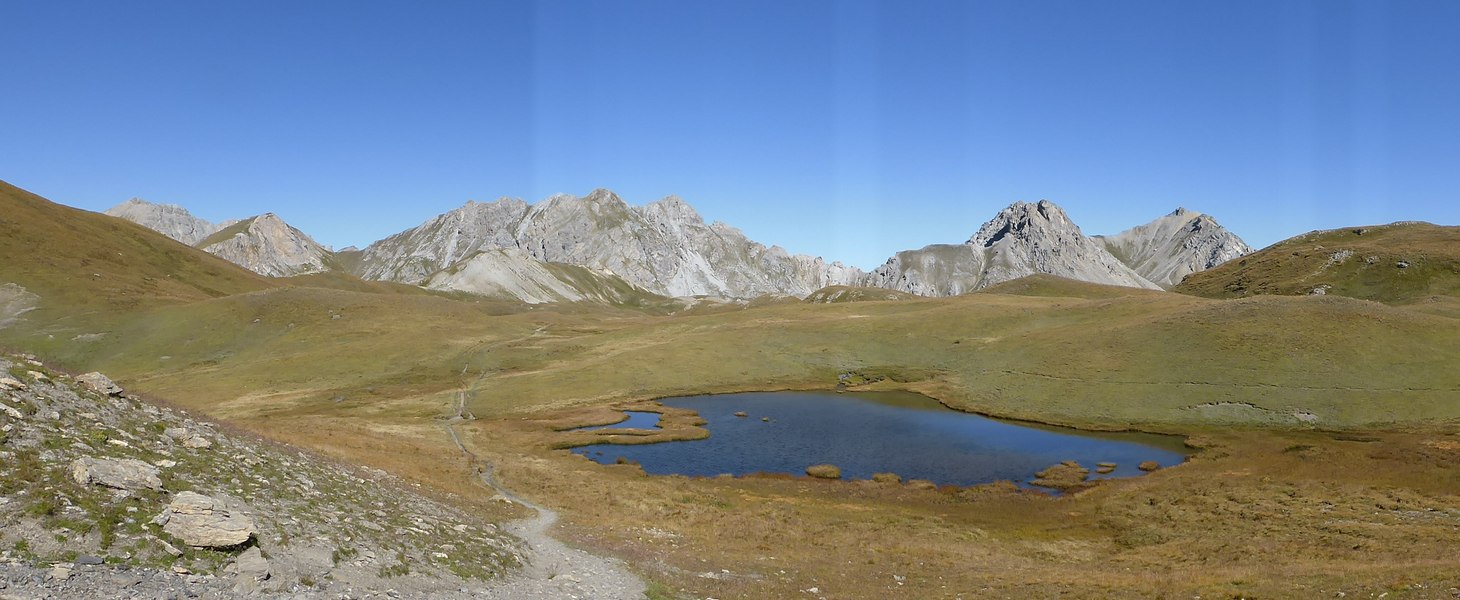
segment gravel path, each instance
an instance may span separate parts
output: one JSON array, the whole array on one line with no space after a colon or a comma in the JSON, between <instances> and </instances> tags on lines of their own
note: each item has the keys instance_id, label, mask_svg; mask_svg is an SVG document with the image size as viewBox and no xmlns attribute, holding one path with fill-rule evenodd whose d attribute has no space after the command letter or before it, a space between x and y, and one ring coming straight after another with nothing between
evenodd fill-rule
<instances>
[{"instance_id":1,"label":"gravel path","mask_svg":"<svg viewBox=\"0 0 1460 600\"><path fill-rule=\"evenodd\" d=\"M547 533L559 518L555 511L522 498L499 484L495 479L492 466L466 448L455 431L455 424L462 421L467 391L457 393L455 414L443 425L455 444L474 463L482 465L479 472L482 482L505 498L536 511L537 516L507 524L507 531L523 540L528 546L527 566L521 571L487 590L485 597L501 600L572 599L615 600L644 600L646 585L618 560L599 556L567 546Z\"/></svg>"}]
</instances>

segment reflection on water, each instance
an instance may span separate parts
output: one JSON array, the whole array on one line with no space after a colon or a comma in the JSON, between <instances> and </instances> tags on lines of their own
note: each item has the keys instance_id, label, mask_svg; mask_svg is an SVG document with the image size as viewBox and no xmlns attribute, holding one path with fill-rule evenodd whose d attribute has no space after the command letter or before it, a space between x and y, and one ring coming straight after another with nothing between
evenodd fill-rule
<instances>
[{"instance_id":1,"label":"reflection on water","mask_svg":"<svg viewBox=\"0 0 1460 600\"><path fill-rule=\"evenodd\" d=\"M1137 464L1152 460L1165 467L1181 463L1187 455L1180 438L1141 433L1102 433L1008 422L952 410L925 396L903 392L852 393L802 392L771 392L668 398L661 404L695 410L708 422L709 439L633 446L602 444L577 448L573 451L606 464L623 457L641 464L647 473L704 476L766 472L802 474L807 466L828 462L841 468L844 478L863 479L880 472L896 473L906 479L926 479L938 483L964 486L1003 480L1027 483L1037 471L1061 461L1076 460L1092 470L1091 479L1140 475ZM629 421L608 428L651 428L658 421L656 413L632 413ZM1096 463L1113 462L1118 466L1109 474L1093 473Z\"/></svg>"}]
</instances>

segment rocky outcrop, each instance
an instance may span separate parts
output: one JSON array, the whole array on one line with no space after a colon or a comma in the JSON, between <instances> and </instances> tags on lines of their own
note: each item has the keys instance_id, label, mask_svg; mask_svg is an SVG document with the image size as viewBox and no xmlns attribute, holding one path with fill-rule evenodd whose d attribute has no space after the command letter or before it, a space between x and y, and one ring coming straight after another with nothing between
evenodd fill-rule
<instances>
[{"instance_id":1,"label":"rocky outcrop","mask_svg":"<svg viewBox=\"0 0 1460 600\"><path fill-rule=\"evenodd\" d=\"M722 223L707 224L685 201L673 196L634 208L610 191L598 190L582 198L559 194L532 206L518 199L504 199L489 203L471 203L369 246L360 255L356 273L362 277L419 284L456 263L485 251L517 248L535 260L568 264L612 273L626 281L657 294L673 296L702 295L745 298L768 294L788 294L800 297L828 285L850 283L861 276L861 271L814 257L793 255L778 247L767 247L749 240L738 230Z\"/></svg>"},{"instance_id":2,"label":"rocky outcrop","mask_svg":"<svg viewBox=\"0 0 1460 600\"><path fill-rule=\"evenodd\" d=\"M196 244L201 249L260 274L273 277L284 277L326 271L330 252L301 231L289 225L273 213L265 213L220 230Z\"/></svg>"},{"instance_id":3,"label":"rocky outcrop","mask_svg":"<svg viewBox=\"0 0 1460 600\"><path fill-rule=\"evenodd\" d=\"M120 490L135 491L146 489L159 490L163 488L157 467L136 459L116 459L84 457L73 461L71 465L72 477L80 485L99 485Z\"/></svg>"},{"instance_id":4,"label":"rocky outcrop","mask_svg":"<svg viewBox=\"0 0 1460 600\"><path fill-rule=\"evenodd\" d=\"M186 244L194 245L228 224L215 224L194 216L181 206L173 204L154 204L138 198L133 198L105 211L105 214L131 221Z\"/></svg>"},{"instance_id":5,"label":"rocky outcrop","mask_svg":"<svg viewBox=\"0 0 1460 600\"><path fill-rule=\"evenodd\" d=\"M1018 202L1006 208L985 224L965 244L928 246L922 249L900 252L861 280L863 285L893 289L926 296L953 296L1038 273L1097 283L1154 289L1159 288L1123 264L1100 245L1084 235L1061 208L1047 200L1036 203Z\"/></svg>"},{"instance_id":6,"label":"rocky outcrop","mask_svg":"<svg viewBox=\"0 0 1460 600\"><path fill-rule=\"evenodd\" d=\"M212 446L212 442L206 436L185 427L175 427L165 429L163 433L164 438L171 440L180 444L186 448L192 449L207 448Z\"/></svg>"},{"instance_id":7,"label":"rocky outcrop","mask_svg":"<svg viewBox=\"0 0 1460 600\"><path fill-rule=\"evenodd\" d=\"M227 497L215 498L189 491L177 493L165 510L154 519L153 523L160 525L164 531L190 546L208 548L225 548L241 545L258 534L258 529L241 502Z\"/></svg>"},{"instance_id":8,"label":"rocky outcrop","mask_svg":"<svg viewBox=\"0 0 1460 600\"><path fill-rule=\"evenodd\" d=\"M641 302L656 295L629 283L612 273L559 263L549 263L537 260L520 249L484 250L432 276L421 285L431 289L450 290L515 300L527 303L594 301L609 304L628 304Z\"/></svg>"},{"instance_id":9,"label":"rocky outcrop","mask_svg":"<svg viewBox=\"0 0 1460 600\"><path fill-rule=\"evenodd\" d=\"M256 545L244 551L236 558L232 568L238 578L240 591L252 589L256 583L262 582L270 578L271 574L269 563Z\"/></svg>"},{"instance_id":10,"label":"rocky outcrop","mask_svg":"<svg viewBox=\"0 0 1460 600\"><path fill-rule=\"evenodd\" d=\"M1254 250L1237 236L1220 225L1211 216L1179 207L1176 211L1148 223L1111 236L1096 236L1092 239L1100 243L1118 259L1145 278L1165 288L1169 288L1181 282L1187 275L1205 270L1250 253Z\"/></svg>"},{"instance_id":11,"label":"rocky outcrop","mask_svg":"<svg viewBox=\"0 0 1460 600\"><path fill-rule=\"evenodd\" d=\"M384 597L387 589L405 598L481 598L489 581L522 563L520 542L478 516L422 496L384 472L315 459L295 449L233 434L176 410L147 404L132 394L102 395L67 373L50 370L32 356L0 356L0 440L0 522L5 540L0 552L0 597L99 599L122 597L228 598L291 593L323 594L306 582L331 582L331 597L352 589L352 597ZM221 545L203 560L185 545ZM409 565L410 577L382 575ZM147 524L158 513L166 514L162 528ZM190 440L209 440L206 446L190 447Z\"/></svg>"},{"instance_id":12,"label":"rocky outcrop","mask_svg":"<svg viewBox=\"0 0 1460 600\"><path fill-rule=\"evenodd\" d=\"M109 378L101 373L95 371L76 376L76 380L90 389L101 394L111 396L120 396L125 391L120 386L116 384Z\"/></svg>"}]
</instances>

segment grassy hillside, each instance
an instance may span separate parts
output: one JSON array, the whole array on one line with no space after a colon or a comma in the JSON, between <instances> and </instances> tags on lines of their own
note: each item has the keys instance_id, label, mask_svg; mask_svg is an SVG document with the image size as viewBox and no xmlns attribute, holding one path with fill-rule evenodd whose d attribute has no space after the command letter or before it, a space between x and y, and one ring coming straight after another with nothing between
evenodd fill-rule
<instances>
[{"instance_id":1,"label":"grassy hillside","mask_svg":"<svg viewBox=\"0 0 1460 600\"><path fill-rule=\"evenodd\" d=\"M272 282L237 266L125 220L62 206L0 181L0 258L0 281L19 284L42 297L41 310L54 305L84 311L110 311L212 298L274 287Z\"/></svg>"},{"instance_id":2,"label":"grassy hillside","mask_svg":"<svg viewBox=\"0 0 1460 600\"><path fill-rule=\"evenodd\" d=\"M76 368L100 368L176 401L249 415L398 412L419 415L439 411L449 390L476 382L476 414L491 415L686 393L834 386L839 375L927 392L954 406L1007 416L1091 426L1167 428L1214 423L1346 427L1459 419L1460 323L1454 303L1428 302L1405 308L1338 297L1261 297L1223 301L1035 276L956 298L829 304L773 303L671 314L589 305L528 306L479 298L418 293L414 288L359 281L339 273L271 281L124 221L62 207L6 187L1 275L40 295L42 307L0 334L0 343L35 350ZM1395 235L1430 253L1392 248L1412 264L1403 274L1444 271L1443 241L1456 229L1408 225L1319 235L1308 246L1345 234L1390 249Z\"/></svg>"},{"instance_id":3,"label":"grassy hillside","mask_svg":"<svg viewBox=\"0 0 1460 600\"><path fill-rule=\"evenodd\" d=\"M134 389L273 437L398 473L469 500L484 498L474 468L452 444L441 424L465 401L462 431L476 454L490 457L509 486L563 509L566 533L580 543L614 552L669 583L702 596L751 598L792 596L814 586L831 596L857 598L955 588L1018 596L1088 596L1311 597L1310 592L1448 589L1454 582L1455 493L1460 462L1460 300L1445 294L1447 229L1409 225L1408 246L1384 242L1325 268L1332 273L1383 249L1410 267L1320 296L1271 294L1225 300L1033 277L958 297L813 304L775 297L744 304L707 300L669 312L578 303L533 306L356 279L338 272L268 280L127 222L60 207L7 186L0 200L0 309L26 299L2 284L15 282L40 296L42 307L0 331L0 344L23 348L77 371L100 369ZM700 480L644 477L632 464L604 467L552 449L552 423L623 400L707 392L834 387L842 376L869 389L908 388L963 409L1053 423L1184 432L1205 450L1190 464L1061 499L1036 497L1003 487L940 489L768 477ZM1270 274L1291 268L1291 260L1254 255ZM854 568L830 548L857 548ZM1352 235L1367 242L1390 234L1379 228ZM1304 252L1338 251L1315 237ZM1346 289L1394 304L1340 297ZM1320 431L1391 428L1396 432Z\"/></svg>"},{"instance_id":4,"label":"grassy hillside","mask_svg":"<svg viewBox=\"0 0 1460 600\"><path fill-rule=\"evenodd\" d=\"M1097 299L1117 298L1121 297L1158 295L1162 292L1146 289L1102 284L1075 280L1048 274L1034 274L1028 276L990 286L973 293L1022 296Z\"/></svg>"},{"instance_id":5,"label":"grassy hillside","mask_svg":"<svg viewBox=\"0 0 1460 600\"><path fill-rule=\"evenodd\" d=\"M955 406L1002 415L1075 424L1166 426L1180 424L1223 423L1341 426L1460 419L1460 374L1448 366L1460 361L1460 320L1368 302L1338 298L1262 298L1222 302L1158 293L1107 299L1036 298L989 294L887 303L779 306L692 318L660 320L591 335L537 339L481 354L472 367L494 374L481 385L479 415L527 410L537 406L697 392L833 386L839 373L854 372L932 394Z\"/></svg>"},{"instance_id":6,"label":"grassy hillside","mask_svg":"<svg viewBox=\"0 0 1460 600\"><path fill-rule=\"evenodd\" d=\"M905 292L880 288L835 285L822 288L811 293L805 299L805 303L822 304L873 301L889 301L913 299L919 296Z\"/></svg>"},{"instance_id":7,"label":"grassy hillside","mask_svg":"<svg viewBox=\"0 0 1460 600\"><path fill-rule=\"evenodd\" d=\"M1315 232L1289 239L1242 258L1189 276L1172 291L1213 298L1234 298L1258 295L1309 295L1320 289L1322 293L1391 303L1412 301L1436 295L1460 296L1460 227L1448 227L1422 223L1398 223L1392 225L1349 228Z\"/></svg>"},{"instance_id":8,"label":"grassy hillside","mask_svg":"<svg viewBox=\"0 0 1460 600\"><path fill-rule=\"evenodd\" d=\"M195 244L195 247L204 248L228 240L241 233L247 232L257 217L252 217L244 219L217 231Z\"/></svg>"}]
</instances>

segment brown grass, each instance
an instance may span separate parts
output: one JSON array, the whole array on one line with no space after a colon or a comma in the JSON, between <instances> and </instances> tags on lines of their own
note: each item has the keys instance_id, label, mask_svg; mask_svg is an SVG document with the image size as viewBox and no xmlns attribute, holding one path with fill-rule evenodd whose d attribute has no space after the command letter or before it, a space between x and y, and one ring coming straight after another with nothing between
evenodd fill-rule
<instances>
[{"instance_id":1,"label":"brown grass","mask_svg":"<svg viewBox=\"0 0 1460 600\"><path fill-rule=\"evenodd\" d=\"M630 558L668 586L718 598L796 597L812 586L836 598L1075 597L1331 597L1340 590L1353 597L1460 586L1460 474L1460 452L1442 449L1458 437L1428 432L1371 433L1367 442L1345 441L1325 433L1207 432L1193 442L1207 448L1188 464L1134 479L1111 481L1062 499L1030 493L1006 483L957 489L856 481L813 484L808 478L766 477L720 478L650 477L634 466L603 466L552 447L560 433L533 419L499 419L472 424L474 446L499 463L507 484L566 512L564 532L582 544Z\"/></svg>"}]
</instances>

